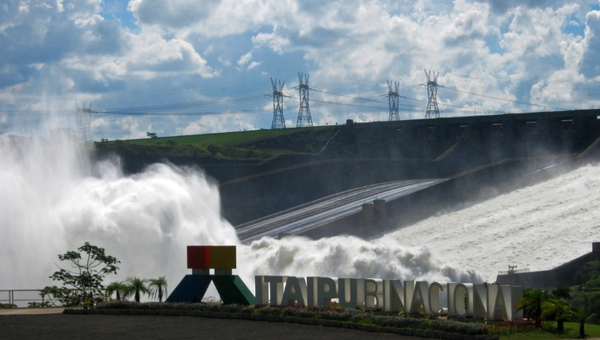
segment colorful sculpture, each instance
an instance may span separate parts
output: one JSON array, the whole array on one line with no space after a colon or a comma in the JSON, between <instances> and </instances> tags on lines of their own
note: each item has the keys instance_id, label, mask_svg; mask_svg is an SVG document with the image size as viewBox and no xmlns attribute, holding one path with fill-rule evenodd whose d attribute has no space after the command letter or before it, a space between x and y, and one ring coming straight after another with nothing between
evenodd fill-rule
<instances>
[{"instance_id":1,"label":"colorful sculpture","mask_svg":"<svg viewBox=\"0 0 600 340\"><path fill-rule=\"evenodd\" d=\"M255 303L255 299L253 295L238 275L233 275L232 271L236 266L236 246L187 246L187 267L192 269L192 274L184 277L166 300L168 302L201 302L212 280L224 304L232 304L251 305ZM214 270L214 274L209 273L212 268Z\"/></svg>"}]
</instances>

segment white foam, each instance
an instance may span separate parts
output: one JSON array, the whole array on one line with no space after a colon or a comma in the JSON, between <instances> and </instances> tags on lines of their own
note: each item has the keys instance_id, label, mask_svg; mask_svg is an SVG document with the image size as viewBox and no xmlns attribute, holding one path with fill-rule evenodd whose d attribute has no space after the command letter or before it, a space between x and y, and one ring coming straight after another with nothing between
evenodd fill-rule
<instances>
[{"instance_id":1,"label":"white foam","mask_svg":"<svg viewBox=\"0 0 600 340\"><path fill-rule=\"evenodd\" d=\"M419 246L411 247L405 247L393 239L382 239L374 241L366 241L355 237L339 236L314 241L298 237L294 237L277 240L266 238L253 242L249 247L243 248L243 257L252 275L278 275L348 277L435 281L446 282L480 282L481 278L475 273L471 271L464 271L447 263L443 258L426 247Z\"/></svg>"},{"instance_id":2,"label":"white foam","mask_svg":"<svg viewBox=\"0 0 600 340\"><path fill-rule=\"evenodd\" d=\"M123 177L117 158L90 165L84 155L66 141L56 140L52 142L37 140L18 147L4 144L0 149L0 222L0 288L7 289L41 288L47 285L58 284L47 278L57 269L56 265L67 266L58 260L57 255L81 246L86 241L106 249L106 253L115 256L121 261L119 275L108 278L109 281L135 276L149 278L165 275L173 286L186 274L186 244L238 244L234 228L221 218L218 188L197 169L181 168L160 164L153 165L140 174Z\"/></svg>"},{"instance_id":3,"label":"white foam","mask_svg":"<svg viewBox=\"0 0 600 340\"><path fill-rule=\"evenodd\" d=\"M108 278L108 282L134 276L149 278L166 275L172 289L186 273L186 246L192 244L238 244L238 271L249 287L253 289L253 274L278 275L394 278L408 280L479 282L494 280L496 271L505 269L508 264L536 269L548 269L588 252L600 231L597 207L600 202L600 167L587 166L548 182L513 192L456 212L448 213L390 233L379 239L368 241L353 237L335 237L312 241L300 237L281 240L263 239L246 246L239 245L234 228L221 218L218 188L199 169L157 164L136 175L123 176L117 157L93 164L67 140L54 137L52 142L38 139L18 147L3 144L0 149L0 289L41 288L55 283L48 278L56 269L57 255L77 248L86 241L105 248L107 253L121 260L119 276Z\"/></svg>"},{"instance_id":4,"label":"white foam","mask_svg":"<svg viewBox=\"0 0 600 340\"><path fill-rule=\"evenodd\" d=\"M591 242L600 241L600 202L600 166L587 165L549 181L514 191L458 211L430 218L409 227L398 230L387 235L406 247L425 246L444 255L445 260L457 264L464 269L473 269L479 273L489 282L495 281L497 272L507 270L507 265L518 265L517 269L544 270L553 268L591 251Z\"/></svg>"}]
</instances>

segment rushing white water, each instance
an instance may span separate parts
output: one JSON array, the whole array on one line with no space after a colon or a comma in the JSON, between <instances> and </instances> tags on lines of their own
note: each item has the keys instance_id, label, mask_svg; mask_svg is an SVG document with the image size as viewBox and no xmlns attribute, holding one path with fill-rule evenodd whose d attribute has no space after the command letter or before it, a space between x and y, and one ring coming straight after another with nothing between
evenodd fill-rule
<instances>
[{"instance_id":1,"label":"rushing white water","mask_svg":"<svg viewBox=\"0 0 600 340\"><path fill-rule=\"evenodd\" d=\"M388 234L383 238L396 240L404 246L425 246L448 261L458 264L460 268L476 270L486 281L495 282L497 272L507 270L507 265L518 265L517 269L544 270L553 268L591 251L592 242L600 242L600 166L587 165L543 183L530 186L497 197L461 210L429 218L414 225Z\"/></svg>"},{"instance_id":2,"label":"rushing white water","mask_svg":"<svg viewBox=\"0 0 600 340\"><path fill-rule=\"evenodd\" d=\"M590 244L598 234L598 213L594 209L600 199L598 167L588 166L548 182L513 192L463 210L435 217L370 241L343 236L311 241L299 237L281 240L263 239L246 246L239 245L234 228L221 218L218 188L199 169L160 164L152 165L140 174L123 176L117 157L97 163L92 162L68 140L54 137L52 142L38 139L16 144L3 143L0 149L0 289L40 288L54 283L48 278L60 264L57 255L77 248L87 241L101 247L121 261L119 275L107 278L109 282L132 276L150 278L166 275L172 289L186 273L186 244L238 244L238 272L252 290L254 274L272 275L285 274L301 276L316 275L346 277L367 277L470 282L493 281L497 270L504 270L509 263L532 269L546 269L589 251Z\"/></svg>"},{"instance_id":3,"label":"rushing white water","mask_svg":"<svg viewBox=\"0 0 600 340\"><path fill-rule=\"evenodd\" d=\"M57 269L56 265L68 265L58 261L57 255L77 248L87 241L101 247L121 261L119 275L106 278L109 282L131 276L150 278L165 275L173 288L186 272L186 245L197 244L215 245L239 243L233 227L221 218L218 188L199 169L160 164L152 165L140 174L124 177L117 157L94 164L68 140L54 137L52 142L39 139L13 144L5 143L0 148L0 231L0 289L40 288L54 283L48 277ZM434 255L426 247L402 247L399 242L388 240L369 242L351 237L335 237L314 241L298 238L282 240L263 239L248 246L238 245L238 272L252 290L254 274L316 275L350 277L411 278L446 281L479 281L480 277L473 272L463 271Z\"/></svg>"},{"instance_id":4,"label":"rushing white water","mask_svg":"<svg viewBox=\"0 0 600 340\"><path fill-rule=\"evenodd\" d=\"M186 244L234 244L238 242L233 228L220 217L219 193L215 184L208 181L199 169L188 169L159 164L151 166L142 173L126 177L121 174L120 165L117 158L93 164L68 141L54 137L52 142L38 139L18 144L5 144L0 147L0 276L0 288L7 289L41 288L46 285L57 284L48 278L57 269L56 265L69 268L67 263L60 263L56 255L78 248L86 242L105 248L107 254L115 256L121 261L119 275L108 280L123 279L130 276L149 278L166 275L170 282L177 282L186 272Z\"/></svg>"}]
</instances>

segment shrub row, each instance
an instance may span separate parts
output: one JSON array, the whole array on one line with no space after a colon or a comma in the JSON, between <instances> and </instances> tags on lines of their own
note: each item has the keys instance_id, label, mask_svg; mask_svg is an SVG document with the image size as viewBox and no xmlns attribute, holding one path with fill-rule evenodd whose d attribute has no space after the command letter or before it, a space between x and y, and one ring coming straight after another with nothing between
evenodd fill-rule
<instances>
[{"instance_id":1,"label":"shrub row","mask_svg":"<svg viewBox=\"0 0 600 340\"><path fill-rule=\"evenodd\" d=\"M255 315L263 317L273 317L301 319L313 319L358 324L387 328L429 330L437 332L452 333L473 336L483 336L487 334L487 329L484 324L474 323L469 323L447 320L428 320L424 318L416 318L396 316L377 315L357 309L331 308L271 307L254 307L238 305L205 304L201 303L158 303L154 302L140 303L125 301L116 301L101 304L95 307L96 310L124 310L190 312L189 315L204 316L194 312L209 312L217 314L240 314Z\"/></svg>"}]
</instances>

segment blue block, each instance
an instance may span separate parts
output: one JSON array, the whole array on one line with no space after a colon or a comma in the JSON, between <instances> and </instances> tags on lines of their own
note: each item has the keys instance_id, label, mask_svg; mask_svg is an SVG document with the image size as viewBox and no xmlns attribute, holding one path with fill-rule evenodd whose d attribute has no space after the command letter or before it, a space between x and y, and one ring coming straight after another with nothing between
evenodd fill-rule
<instances>
[{"instance_id":1,"label":"blue block","mask_svg":"<svg viewBox=\"0 0 600 340\"><path fill-rule=\"evenodd\" d=\"M188 303L197 302L201 302L211 282L211 275L186 275L172 292L167 299L166 302L183 302Z\"/></svg>"}]
</instances>

